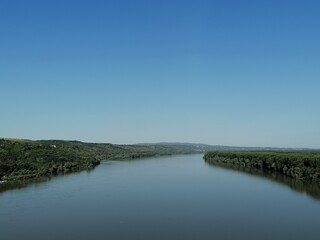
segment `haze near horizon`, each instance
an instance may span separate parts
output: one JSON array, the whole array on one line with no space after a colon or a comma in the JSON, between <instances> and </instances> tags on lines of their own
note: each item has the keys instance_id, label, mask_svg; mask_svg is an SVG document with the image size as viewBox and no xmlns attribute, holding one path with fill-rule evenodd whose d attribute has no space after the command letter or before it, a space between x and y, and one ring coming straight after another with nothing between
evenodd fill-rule
<instances>
[{"instance_id":1,"label":"haze near horizon","mask_svg":"<svg viewBox=\"0 0 320 240\"><path fill-rule=\"evenodd\" d=\"M1 111L0 137L35 139L73 139L90 142L105 142L126 144L144 142L192 142L216 145L274 147L320 148L320 113L319 109L320 69L320 31L320 2L314 1L159 1L5 1L0 2L0 67L0 105Z\"/></svg>"}]
</instances>

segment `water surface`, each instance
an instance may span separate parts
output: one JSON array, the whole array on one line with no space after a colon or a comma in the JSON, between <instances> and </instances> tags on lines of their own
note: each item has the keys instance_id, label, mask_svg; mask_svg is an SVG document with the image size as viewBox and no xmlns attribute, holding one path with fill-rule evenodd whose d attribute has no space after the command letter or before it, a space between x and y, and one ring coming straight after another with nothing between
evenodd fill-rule
<instances>
[{"instance_id":1,"label":"water surface","mask_svg":"<svg viewBox=\"0 0 320 240\"><path fill-rule=\"evenodd\" d=\"M91 172L84 172L53 178L49 181L30 185L24 188L11 190L0 193L0 240L25 239L124 239L242 239L319 239L320 202L302 192L297 192L282 184L260 177L209 165L204 162L201 154L180 156L162 157L131 161L105 161Z\"/></svg>"}]
</instances>

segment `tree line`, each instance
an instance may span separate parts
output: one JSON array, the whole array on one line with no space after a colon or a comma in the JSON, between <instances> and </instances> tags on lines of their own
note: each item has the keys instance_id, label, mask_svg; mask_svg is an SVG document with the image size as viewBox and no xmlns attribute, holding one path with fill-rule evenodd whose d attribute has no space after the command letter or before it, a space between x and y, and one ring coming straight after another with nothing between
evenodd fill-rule
<instances>
[{"instance_id":1,"label":"tree line","mask_svg":"<svg viewBox=\"0 0 320 240\"><path fill-rule=\"evenodd\" d=\"M195 149L186 146L146 145L117 145L105 143L86 143L78 141L47 140L37 141L13 139L0 139L0 181L7 180L15 180L66 173L91 169L100 163L101 160L108 159L118 160L129 159L133 159L152 156L161 155L181 154L196 153Z\"/></svg>"},{"instance_id":2,"label":"tree line","mask_svg":"<svg viewBox=\"0 0 320 240\"><path fill-rule=\"evenodd\" d=\"M216 151L212 152L208 152L203 156L206 162L232 168L236 166L240 169L258 169L262 170L273 171L298 180L320 184L320 152L305 152L307 151L299 152L300 151L292 152L235 152Z\"/></svg>"}]
</instances>

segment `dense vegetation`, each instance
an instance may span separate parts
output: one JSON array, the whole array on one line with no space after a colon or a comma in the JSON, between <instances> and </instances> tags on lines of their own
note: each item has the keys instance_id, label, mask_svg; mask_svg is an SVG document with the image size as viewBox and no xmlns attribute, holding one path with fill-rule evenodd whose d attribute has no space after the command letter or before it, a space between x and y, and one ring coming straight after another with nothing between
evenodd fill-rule
<instances>
[{"instance_id":1,"label":"dense vegetation","mask_svg":"<svg viewBox=\"0 0 320 240\"><path fill-rule=\"evenodd\" d=\"M0 181L7 180L14 180L38 177L91 169L98 164L104 159L112 159L116 160L125 159L132 159L150 156L161 155L194 153L197 151L189 147L181 146L149 145L117 145L109 144L87 143L76 141L66 141L54 140L38 141L11 139L0 139Z\"/></svg>"},{"instance_id":2,"label":"dense vegetation","mask_svg":"<svg viewBox=\"0 0 320 240\"><path fill-rule=\"evenodd\" d=\"M205 161L209 163L225 167L252 172L252 169L258 169L262 171L276 172L283 175L305 182L310 182L320 184L320 152L302 152L304 151L288 152L232 152L216 151L206 153L204 157Z\"/></svg>"}]
</instances>

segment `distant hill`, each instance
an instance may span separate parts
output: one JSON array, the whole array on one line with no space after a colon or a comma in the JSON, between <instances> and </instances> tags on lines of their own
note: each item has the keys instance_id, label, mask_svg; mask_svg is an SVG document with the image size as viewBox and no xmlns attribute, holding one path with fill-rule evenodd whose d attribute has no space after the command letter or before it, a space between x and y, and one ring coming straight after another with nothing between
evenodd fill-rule
<instances>
[{"instance_id":1,"label":"distant hill","mask_svg":"<svg viewBox=\"0 0 320 240\"><path fill-rule=\"evenodd\" d=\"M319 149L301 148L288 148L266 147L249 147L231 146L217 145L213 145L197 143L174 142L173 142L161 142L157 143L139 143L135 145L142 146L153 146L151 145L160 146L178 146L188 148L195 151L199 152L216 151L319 151Z\"/></svg>"}]
</instances>

